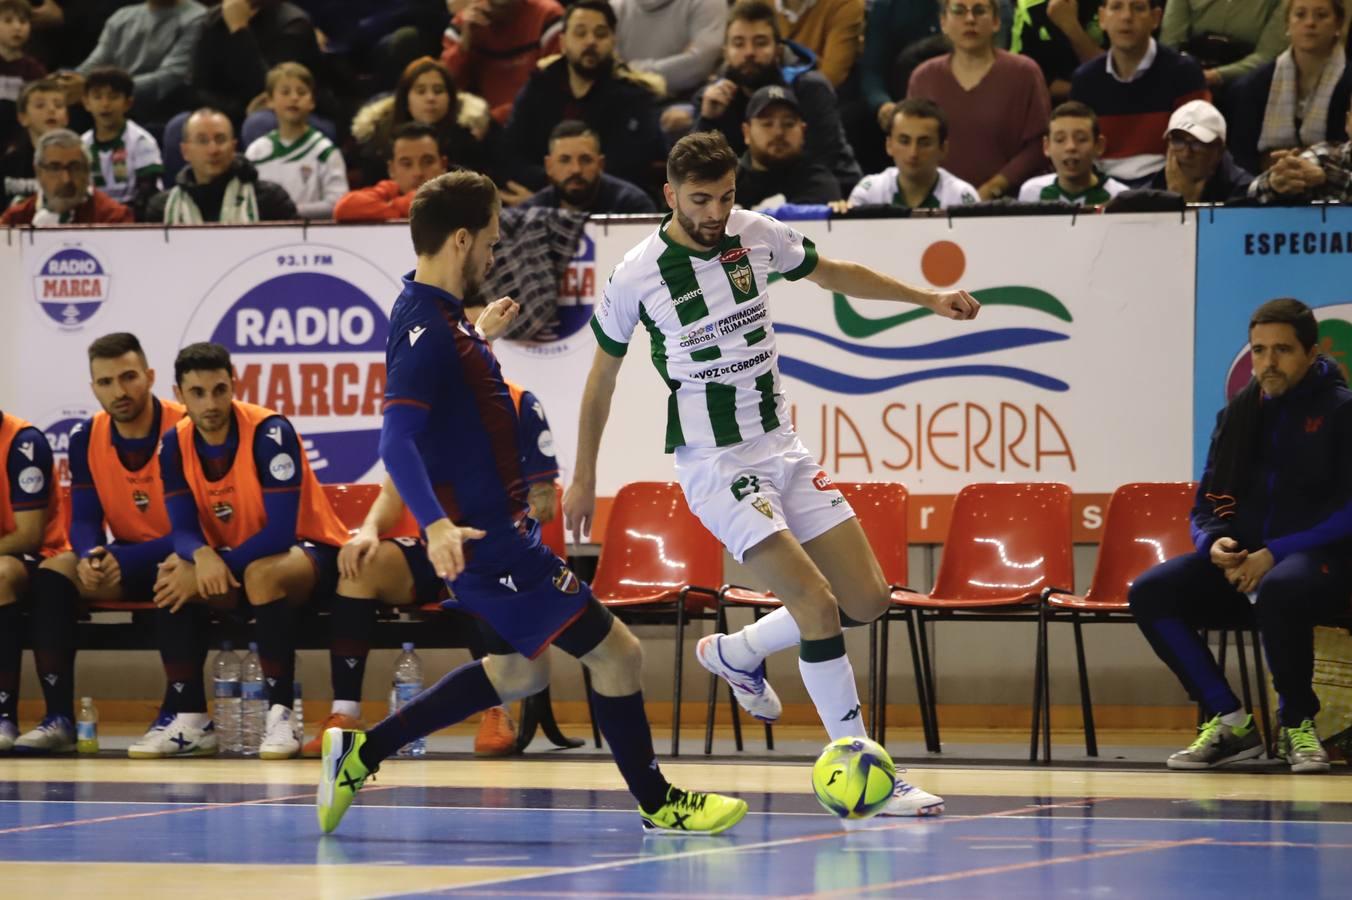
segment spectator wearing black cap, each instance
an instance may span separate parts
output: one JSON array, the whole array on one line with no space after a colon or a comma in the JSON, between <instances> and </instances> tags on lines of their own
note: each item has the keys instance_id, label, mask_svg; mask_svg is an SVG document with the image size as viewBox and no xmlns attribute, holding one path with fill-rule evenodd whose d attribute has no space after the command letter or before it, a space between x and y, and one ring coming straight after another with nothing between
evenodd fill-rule
<instances>
[{"instance_id":1,"label":"spectator wearing black cap","mask_svg":"<svg viewBox=\"0 0 1352 900\"><path fill-rule=\"evenodd\" d=\"M560 208L594 214L636 214L657 212L651 198L635 185L605 173L605 156L601 151L600 139L590 127L578 120L566 120L555 127L550 136L549 151L543 163L551 185L536 193L523 203L522 207Z\"/></svg>"},{"instance_id":2,"label":"spectator wearing black cap","mask_svg":"<svg viewBox=\"0 0 1352 900\"><path fill-rule=\"evenodd\" d=\"M805 125L797 98L791 89L776 85L760 88L748 102L743 134L747 149L739 161L736 184L737 201L746 208L774 207L784 203L803 204L825 204L841 200L839 184L828 168L804 156Z\"/></svg>"}]
</instances>

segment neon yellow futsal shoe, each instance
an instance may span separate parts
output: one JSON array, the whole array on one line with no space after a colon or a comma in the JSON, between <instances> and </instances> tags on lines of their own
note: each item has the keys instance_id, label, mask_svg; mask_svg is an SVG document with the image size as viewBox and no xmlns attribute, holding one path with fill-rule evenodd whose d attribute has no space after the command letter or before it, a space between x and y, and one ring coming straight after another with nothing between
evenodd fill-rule
<instances>
[{"instance_id":1,"label":"neon yellow futsal shoe","mask_svg":"<svg viewBox=\"0 0 1352 900\"><path fill-rule=\"evenodd\" d=\"M662 807L651 815L640 808L645 834L718 834L737 824L746 815L748 808L744 800L711 793L688 792L672 786Z\"/></svg>"},{"instance_id":2,"label":"neon yellow futsal shoe","mask_svg":"<svg viewBox=\"0 0 1352 900\"><path fill-rule=\"evenodd\" d=\"M367 769L359 757L358 750L366 741L365 732L330 728L323 733L322 748L322 769L316 804L319 826L324 833L330 833L335 829L353 801L356 793L375 772Z\"/></svg>"}]
</instances>

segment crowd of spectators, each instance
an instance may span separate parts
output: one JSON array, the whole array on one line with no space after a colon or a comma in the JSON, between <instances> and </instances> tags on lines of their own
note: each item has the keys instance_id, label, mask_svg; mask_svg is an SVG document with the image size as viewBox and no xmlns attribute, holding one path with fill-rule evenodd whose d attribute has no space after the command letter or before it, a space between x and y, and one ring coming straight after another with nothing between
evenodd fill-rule
<instances>
[{"instance_id":1,"label":"crowd of spectators","mask_svg":"<svg viewBox=\"0 0 1352 900\"><path fill-rule=\"evenodd\" d=\"M674 0L290 0L0 0L0 203L6 223L259 221L294 218L369 221L406 216L411 193L430 176L459 167L486 172L498 183L505 203L599 213L649 212L660 208L666 148L690 130L718 130L740 155L738 198L745 206L827 205L838 215L863 207L933 208L993 201L1100 205L1129 188L1167 191L1191 201L1272 203L1346 199L1352 175L1346 0ZM73 133L85 160L70 159Z\"/></svg>"}]
</instances>

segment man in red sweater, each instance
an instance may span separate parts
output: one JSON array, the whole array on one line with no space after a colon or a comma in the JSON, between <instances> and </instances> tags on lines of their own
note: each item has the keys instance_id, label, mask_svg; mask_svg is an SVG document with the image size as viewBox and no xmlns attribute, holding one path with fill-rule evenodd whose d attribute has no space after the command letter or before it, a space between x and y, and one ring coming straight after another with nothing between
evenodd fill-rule
<instances>
[{"instance_id":1,"label":"man in red sweater","mask_svg":"<svg viewBox=\"0 0 1352 900\"><path fill-rule=\"evenodd\" d=\"M410 205L418 188L427 181L447 172L447 159L441 153L435 132L429 125L409 121L395 130L388 167L389 178L369 187L351 191L338 200L333 213L334 220L341 222L370 222L408 218Z\"/></svg>"},{"instance_id":2,"label":"man in red sweater","mask_svg":"<svg viewBox=\"0 0 1352 900\"><path fill-rule=\"evenodd\" d=\"M37 193L13 205L0 216L0 225L22 225L49 226L63 224L120 223L134 221L131 210L102 192L90 187L90 162L79 136L66 129L55 129L46 133L37 141L35 166L39 189Z\"/></svg>"},{"instance_id":3,"label":"man in red sweater","mask_svg":"<svg viewBox=\"0 0 1352 900\"><path fill-rule=\"evenodd\" d=\"M451 0L449 5L454 15L444 34L441 61L451 73L458 87L483 97L488 101L493 116L501 126L507 123L516 96L526 83L541 58L559 54L563 7L555 0Z\"/></svg>"}]
</instances>

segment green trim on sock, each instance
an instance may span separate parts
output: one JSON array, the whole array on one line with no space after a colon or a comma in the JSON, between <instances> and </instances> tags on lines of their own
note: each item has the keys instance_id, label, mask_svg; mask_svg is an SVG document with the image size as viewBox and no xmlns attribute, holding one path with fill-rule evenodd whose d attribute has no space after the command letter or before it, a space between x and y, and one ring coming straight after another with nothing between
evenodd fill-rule
<instances>
[{"instance_id":1,"label":"green trim on sock","mask_svg":"<svg viewBox=\"0 0 1352 900\"><path fill-rule=\"evenodd\" d=\"M801 640L799 647L801 660L810 663L828 662L845 656L846 652L843 634L838 634L831 637L817 640Z\"/></svg>"}]
</instances>

